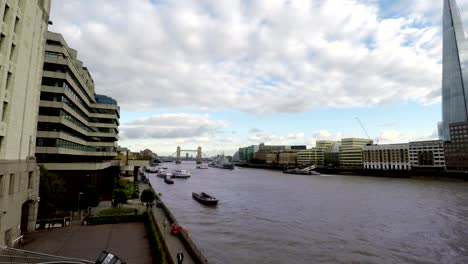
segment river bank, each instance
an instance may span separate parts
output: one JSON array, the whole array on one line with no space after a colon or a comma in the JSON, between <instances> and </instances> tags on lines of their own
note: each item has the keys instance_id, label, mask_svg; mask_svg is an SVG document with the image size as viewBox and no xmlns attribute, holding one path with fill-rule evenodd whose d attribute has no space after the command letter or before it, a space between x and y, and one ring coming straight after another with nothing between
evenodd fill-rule
<instances>
[{"instance_id":1,"label":"river bank","mask_svg":"<svg viewBox=\"0 0 468 264\"><path fill-rule=\"evenodd\" d=\"M387 170L365 169L355 169L333 168L316 168L314 170L323 174L333 174L340 175L361 176L378 177L401 178L419 178L442 179L447 179L468 181L468 173L462 173L448 172L440 170L430 170L426 169L414 170ZM274 166L263 164L259 164L244 163L235 165L238 167L282 171L294 167L280 166Z\"/></svg>"}]
</instances>

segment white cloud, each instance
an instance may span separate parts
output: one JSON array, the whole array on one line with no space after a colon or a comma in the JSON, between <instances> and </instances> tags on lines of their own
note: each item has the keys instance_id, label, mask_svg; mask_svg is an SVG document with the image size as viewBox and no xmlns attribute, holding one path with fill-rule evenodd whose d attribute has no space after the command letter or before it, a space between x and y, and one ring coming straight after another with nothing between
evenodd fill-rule
<instances>
[{"instance_id":1,"label":"white cloud","mask_svg":"<svg viewBox=\"0 0 468 264\"><path fill-rule=\"evenodd\" d=\"M200 142L208 142L210 138L206 136L215 134L222 128L227 127L227 122L220 120L212 120L209 115L191 114L181 113L183 114L162 114L136 120L120 125L122 139L126 140L131 139L135 139L150 138L154 139L167 138L179 138L178 140L182 140L181 138L191 138L195 141Z\"/></svg>"},{"instance_id":2,"label":"white cloud","mask_svg":"<svg viewBox=\"0 0 468 264\"><path fill-rule=\"evenodd\" d=\"M134 0L130 1L100 0L53 1L51 30L63 33L70 46L78 49L80 57L90 69L96 82L97 91L115 97L124 110L184 109L219 110L232 109L256 113L299 112L322 107L370 106L398 100L409 100L424 103L432 103L440 100L441 67L441 41L439 21L431 23L432 19L415 15L421 10L422 14L442 13L440 4L427 4L428 1L412 1L408 11L401 17L383 18L376 2L371 0L361 1L356 0L274 1L259 0L255 1L228 0L212 1L201 0L165 1Z\"/></svg>"}]
</instances>

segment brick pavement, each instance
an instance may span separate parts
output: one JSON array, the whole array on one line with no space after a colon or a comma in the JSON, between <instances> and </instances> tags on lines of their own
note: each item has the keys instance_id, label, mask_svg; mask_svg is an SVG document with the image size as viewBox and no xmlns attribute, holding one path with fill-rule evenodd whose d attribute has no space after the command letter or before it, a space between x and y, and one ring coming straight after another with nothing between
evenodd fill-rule
<instances>
[{"instance_id":1,"label":"brick pavement","mask_svg":"<svg viewBox=\"0 0 468 264\"><path fill-rule=\"evenodd\" d=\"M114 224L90 226L82 226L74 225L62 228L57 228L38 231L30 233L25 236L24 243L21 249L48 254L74 258L86 259L94 262L103 249L104 250L113 253L130 264L151 264L152 260L149 243L146 236L146 232L143 223L124 223L122 224Z\"/></svg>"}]
</instances>

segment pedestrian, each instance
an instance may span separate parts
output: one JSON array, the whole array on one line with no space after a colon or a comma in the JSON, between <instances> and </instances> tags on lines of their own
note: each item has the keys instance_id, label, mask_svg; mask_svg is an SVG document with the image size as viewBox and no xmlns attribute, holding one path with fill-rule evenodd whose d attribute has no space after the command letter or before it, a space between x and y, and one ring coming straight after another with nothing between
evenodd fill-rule
<instances>
[{"instance_id":1,"label":"pedestrian","mask_svg":"<svg viewBox=\"0 0 468 264\"><path fill-rule=\"evenodd\" d=\"M179 254L178 252L176 256L177 260L177 264L181 264L183 263L184 255L183 253L179 252Z\"/></svg>"}]
</instances>

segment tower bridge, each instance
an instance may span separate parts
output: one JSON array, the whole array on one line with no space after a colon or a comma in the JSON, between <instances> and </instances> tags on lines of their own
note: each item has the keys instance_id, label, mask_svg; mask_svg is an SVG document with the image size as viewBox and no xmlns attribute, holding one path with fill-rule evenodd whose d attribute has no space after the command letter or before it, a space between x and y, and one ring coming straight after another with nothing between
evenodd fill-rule
<instances>
[{"instance_id":1,"label":"tower bridge","mask_svg":"<svg viewBox=\"0 0 468 264\"><path fill-rule=\"evenodd\" d=\"M181 149L180 145L179 147L178 145L177 150L175 154L176 156L176 163L181 163L181 152L196 152L197 154L196 159L196 163L199 164L203 163L203 160L202 155L204 155L202 152L202 147L200 146L195 150L191 150Z\"/></svg>"}]
</instances>

